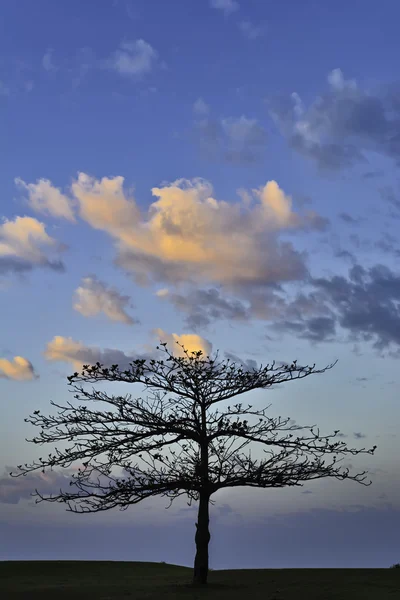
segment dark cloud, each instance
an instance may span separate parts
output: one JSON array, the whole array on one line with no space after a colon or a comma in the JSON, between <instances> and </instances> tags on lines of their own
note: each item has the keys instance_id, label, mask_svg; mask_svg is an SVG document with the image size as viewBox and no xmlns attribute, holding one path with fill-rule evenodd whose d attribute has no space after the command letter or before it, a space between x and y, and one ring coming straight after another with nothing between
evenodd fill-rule
<instances>
[{"instance_id":1,"label":"dark cloud","mask_svg":"<svg viewBox=\"0 0 400 600\"><path fill-rule=\"evenodd\" d=\"M301 338L308 339L313 342L329 341L339 339L340 331L348 334L347 342L370 342L374 348L381 353L385 351L392 356L397 356L400 352L400 275L383 265L379 264L367 269L356 263L349 270L348 277L338 276L315 278L310 277L307 283L313 286L314 290L308 294L298 295L292 303L284 302L279 316L270 327L274 331L287 332Z\"/></svg>"},{"instance_id":2,"label":"dark cloud","mask_svg":"<svg viewBox=\"0 0 400 600\"><path fill-rule=\"evenodd\" d=\"M350 225L359 225L362 220L360 217L354 217L349 214L345 212L343 212L338 215L341 220L346 223Z\"/></svg>"},{"instance_id":3,"label":"dark cloud","mask_svg":"<svg viewBox=\"0 0 400 600\"><path fill-rule=\"evenodd\" d=\"M300 153L314 160L320 168L332 170L351 167L357 164L368 163L366 153L372 151L393 159L398 163L400 158L400 106L398 90L392 87L375 91L365 90L359 87L355 81L345 79L340 69L334 69L328 76L329 90L322 94L307 109L303 104L301 99L296 93L292 95L290 100L269 101L270 114L293 148Z\"/></svg>"},{"instance_id":4,"label":"dark cloud","mask_svg":"<svg viewBox=\"0 0 400 600\"><path fill-rule=\"evenodd\" d=\"M323 293L337 315L338 323L342 328L348 331L354 341L371 341L374 347L380 350L387 349L392 345L400 346L400 276L385 266L379 264L367 270L359 265L355 265L350 269L348 278L341 276L335 276L331 278L321 278L313 279L313 285Z\"/></svg>"},{"instance_id":5,"label":"dark cloud","mask_svg":"<svg viewBox=\"0 0 400 600\"><path fill-rule=\"evenodd\" d=\"M60 260L51 261L47 259L39 264L36 264L20 258L12 256L2 256L0 259L0 275L11 274L17 274L21 275L28 272L37 267L42 267L51 269L58 272L65 272L65 264Z\"/></svg>"},{"instance_id":6,"label":"dark cloud","mask_svg":"<svg viewBox=\"0 0 400 600\"><path fill-rule=\"evenodd\" d=\"M335 257L340 258L342 258L348 260L353 263L357 262L356 261L356 258L354 254L353 254L347 250L343 249L337 249L335 252Z\"/></svg>"},{"instance_id":7,"label":"dark cloud","mask_svg":"<svg viewBox=\"0 0 400 600\"><path fill-rule=\"evenodd\" d=\"M273 325L274 330L283 331L293 334L299 338L307 339L314 342L329 341L333 340L336 332L335 329L335 319L330 317L316 317L308 319L304 319L300 321L295 321L283 320Z\"/></svg>"},{"instance_id":8,"label":"dark cloud","mask_svg":"<svg viewBox=\"0 0 400 600\"><path fill-rule=\"evenodd\" d=\"M189 327L195 329L208 326L214 320L226 319L230 321L240 321L244 322L250 320L250 311L240 300L234 299L224 298L218 289L214 288L192 290L186 295L170 292L159 297L165 298L174 305L178 311L186 314L186 322Z\"/></svg>"},{"instance_id":9,"label":"dark cloud","mask_svg":"<svg viewBox=\"0 0 400 600\"><path fill-rule=\"evenodd\" d=\"M365 438L367 436L361 432L354 432L353 436L357 439Z\"/></svg>"}]
</instances>

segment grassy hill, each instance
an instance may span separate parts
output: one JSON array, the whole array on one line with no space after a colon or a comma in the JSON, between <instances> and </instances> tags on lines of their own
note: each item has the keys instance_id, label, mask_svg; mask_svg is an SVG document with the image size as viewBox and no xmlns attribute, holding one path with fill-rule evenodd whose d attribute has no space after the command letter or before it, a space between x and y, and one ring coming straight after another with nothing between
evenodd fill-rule
<instances>
[{"instance_id":1,"label":"grassy hill","mask_svg":"<svg viewBox=\"0 0 400 600\"><path fill-rule=\"evenodd\" d=\"M42 600L87 600L91 598L98 600L116 600L124 598L135 600L161 600L184 599L236 600L244 598L248 600L329 600L393 600L400 597L400 569L300 569L224 570L210 572L208 589L195 589L191 587L192 568L161 563L94 561L0 561L0 599L5 600L11 599Z\"/></svg>"}]
</instances>

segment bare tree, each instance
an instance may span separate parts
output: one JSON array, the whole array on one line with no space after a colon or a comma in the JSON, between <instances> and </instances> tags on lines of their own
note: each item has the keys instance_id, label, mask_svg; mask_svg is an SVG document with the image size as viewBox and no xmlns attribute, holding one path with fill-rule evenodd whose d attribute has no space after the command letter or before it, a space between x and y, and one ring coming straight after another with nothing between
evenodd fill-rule
<instances>
[{"instance_id":1,"label":"bare tree","mask_svg":"<svg viewBox=\"0 0 400 600\"><path fill-rule=\"evenodd\" d=\"M343 442L330 442L340 431L322 438L313 426L301 427L291 423L291 419L266 417L267 407L261 410L239 404L211 412L214 405L249 391L303 378L333 368L334 363L320 370L307 366L298 366L296 362L278 366L274 363L249 371L228 360L218 362L218 351L215 358L203 357L202 351L189 353L182 345L183 356L178 357L170 353L166 344L162 343L167 360L134 360L128 370L120 371L117 364L107 368L99 363L93 366L84 365L81 375L77 372L68 378L76 399L105 402L113 407L114 411L91 410L85 406L61 406L51 401L52 405L60 409L56 416L43 417L37 409L27 421L42 428L39 436L29 441L38 444L51 443L63 440L75 441L73 447L62 452L58 450L46 460L40 459L38 463L19 465L16 477L38 469L57 466L68 467L76 460L83 465L72 477L76 491L62 492L56 496L44 497L35 489L36 502L46 501L66 503L71 512L98 512L117 507L123 510L152 496L160 495L170 498L169 507L177 496L187 495L189 507L193 500L199 502L195 539L196 549L193 584L206 584L208 575L209 507L213 493L225 488L246 486L262 488L292 486L301 486L302 482L331 476L340 480L351 479L365 485L365 472L350 476L349 469L339 470L337 455L373 453L376 446L369 450L348 449ZM90 393L73 382L113 381L144 384L152 393L151 399L132 399L131 395L113 396L94 390ZM256 460L240 451L251 442L263 444L266 458ZM125 478L111 475L111 467L122 467ZM309 428L309 436L295 437L295 432ZM322 457L327 454L334 454L332 464L326 464ZM103 481L90 479L97 470L103 477ZM143 464L132 464L132 455L138 456ZM100 455L106 455L105 463L98 460ZM174 444L179 446L179 451L173 449ZM239 447L233 447L238 439Z\"/></svg>"}]
</instances>

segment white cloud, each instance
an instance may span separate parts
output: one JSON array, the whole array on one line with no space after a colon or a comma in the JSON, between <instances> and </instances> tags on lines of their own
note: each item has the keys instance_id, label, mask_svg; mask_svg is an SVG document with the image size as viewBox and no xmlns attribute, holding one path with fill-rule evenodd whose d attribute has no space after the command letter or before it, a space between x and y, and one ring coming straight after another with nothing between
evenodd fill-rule
<instances>
[{"instance_id":1,"label":"white cloud","mask_svg":"<svg viewBox=\"0 0 400 600\"><path fill-rule=\"evenodd\" d=\"M14 221L5 219L3 224L0 227L0 271L2 262L17 259L24 262L29 265L46 265L55 268L60 268L60 263L51 261L46 253L43 249L44 246L47 251L60 251L64 249L63 245L58 242L47 234L45 230L45 225L34 218L25 216L26 217L16 217Z\"/></svg>"},{"instance_id":2,"label":"white cloud","mask_svg":"<svg viewBox=\"0 0 400 600\"><path fill-rule=\"evenodd\" d=\"M142 39L137 39L139 40L122 42L119 48L107 62L108 66L123 75L134 76L141 76L151 71L158 57L157 51L148 43Z\"/></svg>"},{"instance_id":3,"label":"white cloud","mask_svg":"<svg viewBox=\"0 0 400 600\"><path fill-rule=\"evenodd\" d=\"M131 325L137 322L129 315L125 311L125 306L129 303L130 297L121 295L118 291L109 287L95 277L85 277L82 281L82 285L75 290L73 308L84 316L91 317L103 312L110 320L122 322Z\"/></svg>"},{"instance_id":4,"label":"white cloud","mask_svg":"<svg viewBox=\"0 0 400 600\"><path fill-rule=\"evenodd\" d=\"M210 0L210 6L215 9L223 11L226 15L228 15L238 10L239 8L239 3L235 0Z\"/></svg>"},{"instance_id":5,"label":"white cloud","mask_svg":"<svg viewBox=\"0 0 400 600\"><path fill-rule=\"evenodd\" d=\"M64 218L72 222L75 222L71 201L57 188L53 186L49 180L45 179L38 179L36 183L27 184L20 178L16 178L14 183L28 192L28 199L30 207L35 211L46 215L50 215L57 218Z\"/></svg>"},{"instance_id":6,"label":"white cloud","mask_svg":"<svg viewBox=\"0 0 400 600\"><path fill-rule=\"evenodd\" d=\"M4 378L23 381L24 380L31 380L39 377L35 373L33 366L30 361L20 356L15 356L13 360L9 360L0 358L0 378Z\"/></svg>"},{"instance_id":7,"label":"white cloud","mask_svg":"<svg viewBox=\"0 0 400 600\"><path fill-rule=\"evenodd\" d=\"M44 69L48 72L54 72L58 70L58 68L53 62L53 49L49 48L47 50L43 56L42 61L42 65Z\"/></svg>"},{"instance_id":8,"label":"white cloud","mask_svg":"<svg viewBox=\"0 0 400 600\"><path fill-rule=\"evenodd\" d=\"M222 119L221 122L222 128L226 134L234 144L246 144L247 142L264 144L266 140L266 135L264 130L258 123L257 119L251 119L243 115L238 118L232 118Z\"/></svg>"},{"instance_id":9,"label":"white cloud","mask_svg":"<svg viewBox=\"0 0 400 600\"><path fill-rule=\"evenodd\" d=\"M193 112L197 115L207 115L209 112L209 107L201 97L200 96L195 102L193 106Z\"/></svg>"},{"instance_id":10,"label":"white cloud","mask_svg":"<svg viewBox=\"0 0 400 600\"><path fill-rule=\"evenodd\" d=\"M342 92L347 89L350 90L357 90L357 84L355 80L345 80L343 73L340 68L336 68L331 71L328 75L327 80L330 85L332 89L338 92Z\"/></svg>"},{"instance_id":11,"label":"white cloud","mask_svg":"<svg viewBox=\"0 0 400 600\"><path fill-rule=\"evenodd\" d=\"M239 28L243 35L249 39L252 40L256 39L264 35L265 31L265 27L251 23L251 22L246 20L239 23Z\"/></svg>"}]
</instances>

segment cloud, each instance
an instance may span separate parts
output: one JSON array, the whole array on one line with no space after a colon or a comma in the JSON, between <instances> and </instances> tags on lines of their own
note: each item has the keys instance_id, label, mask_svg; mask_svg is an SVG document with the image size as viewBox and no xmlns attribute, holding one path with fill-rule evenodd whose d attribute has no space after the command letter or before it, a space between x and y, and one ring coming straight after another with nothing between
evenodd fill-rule
<instances>
[{"instance_id":1,"label":"cloud","mask_svg":"<svg viewBox=\"0 0 400 600\"><path fill-rule=\"evenodd\" d=\"M344 222L350 225L359 225L362 219L359 217L356 218L349 214L345 212L341 212L338 217Z\"/></svg>"},{"instance_id":2,"label":"cloud","mask_svg":"<svg viewBox=\"0 0 400 600\"><path fill-rule=\"evenodd\" d=\"M118 364L121 369L125 369L129 368L129 363L143 356L139 355L128 355L117 349L111 349L109 348L101 349L97 347L85 346L82 342L73 340L71 337L56 336L48 343L44 352L44 355L47 360L53 361L66 362L72 364L75 370L81 371L84 364L94 365L97 361L107 366L114 364Z\"/></svg>"},{"instance_id":3,"label":"cloud","mask_svg":"<svg viewBox=\"0 0 400 600\"><path fill-rule=\"evenodd\" d=\"M125 306L130 302L130 297L121 295L114 289L108 287L94 276L82 278L82 285L75 290L73 308L84 316L91 317L103 312L110 320L122 322L131 325L138 322L125 312Z\"/></svg>"},{"instance_id":4,"label":"cloud","mask_svg":"<svg viewBox=\"0 0 400 600\"><path fill-rule=\"evenodd\" d=\"M171 292L166 288L156 291L156 294L159 298L168 300L176 308L178 312L186 314L186 322L189 327L195 330L199 327L205 327L209 325L212 320L220 320L225 319L229 321L248 321L251 315L249 309L239 299L234 299L224 298L218 289L214 288L204 289L197 289L191 290L187 295Z\"/></svg>"},{"instance_id":5,"label":"cloud","mask_svg":"<svg viewBox=\"0 0 400 600\"><path fill-rule=\"evenodd\" d=\"M311 295L303 295L303 302L298 311L294 313L288 302L284 307L281 318L276 320L272 327L276 331L286 331L314 341L328 341L339 335L339 329L348 336L348 341L357 342L370 342L379 353L387 352L391 355L398 357L400 353L400 275L395 273L385 266L379 264L367 269L356 263L350 268L348 277L338 276L327 278L309 278L308 282L314 289ZM299 301L299 296L292 304L295 308ZM308 305L308 315L303 309ZM292 318L287 317L292 313Z\"/></svg>"},{"instance_id":6,"label":"cloud","mask_svg":"<svg viewBox=\"0 0 400 600\"><path fill-rule=\"evenodd\" d=\"M331 278L319 278L313 279L313 285L321 291L325 299L336 313L339 325L350 333L352 341L369 341L373 343L373 347L379 350L389 349L394 345L398 348L400 344L400 275L395 273L385 266L379 264L367 269L357 264L350 269L348 278L341 276L335 276Z\"/></svg>"},{"instance_id":7,"label":"cloud","mask_svg":"<svg viewBox=\"0 0 400 600\"><path fill-rule=\"evenodd\" d=\"M38 378L38 376L35 372L33 366L30 361L20 356L15 356L12 360L8 360L0 357L0 378L3 378L21 381L30 380Z\"/></svg>"},{"instance_id":8,"label":"cloud","mask_svg":"<svg viewBox=\"0 0 400 600\"><path fill-rule=\"evenodd\" d=\"M160 282L174 286L211 284L226 287L250 301L254 314L272 312L264 306L266 295L271 295L272 286L286 282L302 280L307 274L305 253L297 252L290 241L280 239L281 234L295 234L300 231L321 231L327 227L328 221L310 209L294 210L292 200L275 181L268 181L265 185L250 191L241 191L239 202L231 203L214 199L212 185L203 179L180 180L151 189L156 200L150 205L146 214L142 214L133 196L126 194L123 187L124 178L119 176L98 180L81 172L71 186L69 204L76 204L79 217L94 228L108 233L115 241L117 253L114 263L133 276L137 284L144 286ZM211 292L209 303L210 313L214 310L231 315L245 312L237 302L215 297L215 292ZM177 297L169 296L177 304L187 302ZM46 195L53 193L50 185Z\"/></svg>"},{"instance_id":9,"label":"cloud","mask_svg":"<svg viewBox=\"0 0 400 600\"><path fill-rule=\"evenodd\" d=\"M211 185L203 180L197 179L192 181L180 180L160 188L153 188L151 193L159 199L149 207L149 220L126 225L118 231L119 248L118 265L134 273L138 282L163 281L168 283L211 282L242 287L254 285L260 286L277 281L288 281L303 277L305 270L304 257L295 251L290 242L281 242L278 238L280 232L300 229L306 227L314 228L314 217L309 215L296 216L291 209L291 199L282 192L276 182L269 182L262 188L253 191L254 206L250 207L242 203L231 204L213 199Z\"/></svg>"},{"instance_id":10,"label":"cloud","mask_svg":"<svg viewBox=\"0 0 400 600\"><path fill-rule=\"evenodd\" d=\"M0 225L0 274L8 272L21 272L29 270L36 266L48 267L58 271L64 270L64 264L59 260L51 260L47 254L43 247L48 251L53 251L60 252L66 248L45 232L45 225L34 218L26 217L16 217L14 221L4 219L3 225Z\"/></svg>"},{"instance_id":11,"label":"cloud","mask_svg":"<svg viewBox=\"0 0 400 600\"><path fill-rule=\"evenodd\" d=\"M400 104L398 100L398 90L393 87L376 92L361 89L355 80L346 79L340 69L334 69L328 76L328 91L319 97L306 109L298 93L293 93L289 102L282 100L269 103L270 113L289 143L295 150L312 159L323 169L337 169L346 168L362 163L368 163L367 152L372 151L399 161L400 157Z\"/></svg>"},{"instance_id":12,"label":"cloud","mask_svg":"<svg viewBox=\"0 0 400 600\"><path fill-rule=\"evenodd\" d=\"M258 365L256 360L250 359L244 360L239 357L236 355L225 350L224 354L225 358L247 370L258 370Z\"/></svg>"},{"instance_id":13,"label":"cloud","mask_svg":"<svg viewBox=\"0 0 400 600\"><path fill-rule=\"evenodd\" d=\"M80 172L77 179L71 186L72 194L79 204L79 214L81 218L94 228L105 231L118 238L120 233L135 226L140 218L140 213L133 199L126 197L123 190L123 186L124 178L119 176L112 178L105 177L100 180L96 180L88 175Z\"/></svg>"},{"instance_id":14,"label":"cloud","mask_svg":"<svg viewBox=\"0 0 400 600\"><path fill-rule=\"evenodd\" d=\"M148 43L142 39L132 41L126 41L121 43L119 48L108 61L106 61L108 67L116 71L121 75L134 76L141 76L151 71L158 57L157 51Z\"/></svg>"},{"instance_id":15,"label":"cloud","mask_svg":"<svg viewBox=\"0 0 400 600\"><path fill-rule=\"evenodd\" d=\"M78 469L74 467L65 468L61 471L50 470L44 473L42 471L30 473L17 478L9 476L10 472L17 473L18 471L16 467L9 466L5 466L4 474L0 478L0 503L7 504L18 504L20 500L31 499L36 487L40 493L45 495L52 494L54 495L59 493L60 488L66 490L71 490L69 483L72 480L71 475Z\"/></svg>"},{"instance_id":16,"label":"cloud","mask_svg":"<svg viewBox=\"0 0 400 600\"><path fill-rule=\"evenodd\" d=\"M365 438L366 436L366 435L360 432L354 432L354 437L357 439Z\"/></svg>"},{"instance_id":17,"label":"cloud","mask_svg":"<svg viewBox=\"0 0 400 600\"><path fill-rule=\"evenodd\" d=\"M196 334L183 334L179 335L175 333L169 334L159 328L156 328L151 331L161 341L167 343L169 351L178 357L185 357L186 355L180 345L184 346L190 357L192 352L202 351L204 359L205 358L212 353L212 344L207 340Z\"/></svg>"},{"instance_id":18,"label":"cloud","mask_svg":"<svg viewBox=\"0 0 400 600\"><path fill-rule=\"evenodd\" d=\"M207 115L209 112L209 107L201 97L199 97L195 102L193 106L193 112L197 115Z\"/></svg>"},{"instance_id":19,"label":"cloud","mask_svg":"<svg viewBox=\"0 0 400 600\"><path fill-rule=\"evenodd\" d=\"M45 53L43 56L42 61L42 65L44 69L48 72L54 72L58 70L58 68L53 62L53 49L49 48Z\"/></svg>"},{"instance_id":20,"label":"cloud","mask_svg":"<svg viewBox=\"0 0 400 600\"><path fill-rule=\"evenodd\" d=\"M264 35L265 31L265 27L259 26L256 25L247 20L239 22L239 28L242 34L250 40L254 40Z\"/></svg>"},{"instance_id":21,"label":"cloud","mask_svg":"<svg viewBox=\"0 0 400 600\"><path fill-rule=\"evenodd\" d=\"M38 179L36 183L27 184L20 178L15 178L15 184L28 192L28 202L33 211L58 218L64 218L75 223L75 219L71 202L59 189L53 186L49 180L45 179Z\"/></svg>"},{"instance_id":22,"label":"cloud","mask_svg":"<svg viewBox=\"0 0 400 600\"><path fill-rule=\"evenodd\" d=\"M315 317L298 321L292 321L288 320L280 321L272 327L278 331L284 331L293 334L299 338L307 339L313 342L332 341L335 337L336 330L335 329L336 322L335 318L329 317Z\"/></svg>"},{"instance_id":23,"label":"cloud","mask_svg":"<svg viewBox=\"0 0 400 600\"><path fill-rule=\"evenodd\" d=\"M223 11L225 15L229 15L238 10L239 8L239 3L235 0L210 0L210 7L214 8L215 9Z\"/></svg>"},{"instance_id":24,"label":"cloud","mask_svg":"<svg viewBox=\"0 0 400 600\"><path fill-rule=\"evenodd\" d=\"M18 477L12 477L9 473L18 474L19 470L17 466L5 466L4 474L0 478L0 504L17 504L22 500L31 499L36 489L44 496L54 495L59 495L60 489L65 492L75 493L79 493L79 489L76 485L76 475L79 468L83 470L84 464L76 464L58 470L46 467L45 473L41 470L30 472L25 475ZM90 477L91 481L98 481L100 485L107 486L110 482L110 478L94 467ZM122 473L125 477L127 472ZM115 476L113 471L112 476Z\"/></svg>"},{"instance_id":25,"label":"cloud","mask_svg":"<svg viewBox=\"0 0 400 600\"><path fill-rule=\"evenodd\" d=\"M80 341L75 341L71 337L56 336L48 343L44 352L45 358L50 361L66 362L72 365L75 370L81 371L84 364L94 365L97 361L109 368L112 364L117 364L121 370L130 369L130 363L138 359L155 359L160 355L165 353L156 350L156 344L150 346L146 345L146 351L141 353L135 352L127 354L120 350L108 348L103 349L93 346L87 346ZM182 351L179 346L174 342L178 341L182 344L189 350L203 350L206 354L210 354L212 347L211 343L200 336L192 334L169 334L160 329L153 329L152 334L158 338L157 342L161 341L167 342L169 351L176 356L182 356Z\"/></svg>"},{"instance_id":26,"label":"cloud","mask_svg":"<svg viewBox=\"0 0 400 600\"><path fill-rule=\"evenodd\" d=\"M216 119L206 116L195 121L195 131L200 148L204 155L213 160L220 158L226 162L241 165L246 165L256 163L261 159L266 147L267 135L265 130L256 119L252 119L242 115L241 117L235 118L231 117L227 118Z\"/></svg>"}]
</instances>

